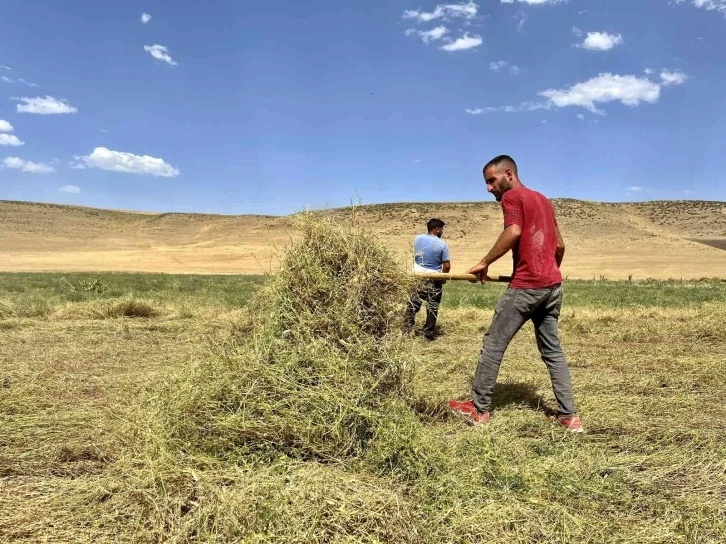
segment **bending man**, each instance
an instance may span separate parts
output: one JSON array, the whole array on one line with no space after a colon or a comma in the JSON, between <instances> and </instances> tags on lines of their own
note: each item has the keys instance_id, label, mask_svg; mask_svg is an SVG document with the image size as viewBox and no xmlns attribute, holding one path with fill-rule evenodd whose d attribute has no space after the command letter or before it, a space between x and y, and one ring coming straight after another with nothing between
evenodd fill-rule
<instances>
[{"instance_id":1,"label":"bending man","mask_svg":"<svg viewBox=\"0 0 726 544\"><path fill-rule=\"evenodd\" d=\"M504 230L488 254L467 272L478 276L483 284L490 265L512 249L514 269L511 282L496 306L492 322L485 334L472 389L472 402L449 402L452 411L465 416L472 424L485 424L489 419L492 394L504 354L513 337L528 320L532 320L541 357L548 369L558 406L558 412L554 419L574 432L582 432L581 422L575 407L569 370L558 336L558 326L562 297L560 266L565 252L565 246L559 231L552 205L543 195L524 186L518 176L517 165L511 157L503 155L491 160L484 168L484 176L488 191L501 203L504 216Z\"/></svg>"},{"instance_id":2,"label":"bending man","mask_svg":"<svg viewBox=\"0 0 726 544\"><path fill-rule=\"evenodd\" d=\"M444 230L445 224L442 220L434 218L427 222L428 233L416 236L414 243L414 256L413 271L418 273L425 272L450 272L450 261L448 245L441 239ZM415 322L415 317L424 302L426 303L427 316L423 331L424 337L429 340L434 340L439 306L442 296L443 281L425 280L421 291L414 295L409 302L407 312L407 329L412 332Z\"/></svg>"}]
</instances>

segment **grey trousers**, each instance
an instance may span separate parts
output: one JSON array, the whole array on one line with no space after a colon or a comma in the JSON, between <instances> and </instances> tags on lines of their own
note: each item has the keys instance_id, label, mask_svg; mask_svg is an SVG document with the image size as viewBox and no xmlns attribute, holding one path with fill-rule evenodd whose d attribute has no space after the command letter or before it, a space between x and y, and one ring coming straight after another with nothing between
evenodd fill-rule
<instances>
[{"instance_id":1,"label":"grey trousers","mask_svg":"<svg viewBox=\"0 0 726 544\"><path fill-rule=\"evenodd\" d=\"M534 325L537 343L541 356L549 372L553 389L558 405L558 414L571 415L576 413L569 370L558 336L558 323L562 299L562 289L560 285L540 289L528 289L508 288L498 302L491 324L484 336L484 342L479 358L472 390L473 403L481 413L490 410L492 394L504 354L510 342L526 321L531 319Z\"/></svg>"},{"instance_id":2,"label":"grey trousers","mask_svg":"<svg viewBox=\"0 0 726 544\"><path fill-rule=\"evenodd\" d=\"M416 315L424 303L426 304L426 321L423 330L425 336L429 337L433 337L435 333L435 327L437 322L438 312L442 297L443 282L434 280L426 280L423 285L422 289L409 300L407 308L406 323L408 329L413 330Z\"/></svg>"}]
</instances>

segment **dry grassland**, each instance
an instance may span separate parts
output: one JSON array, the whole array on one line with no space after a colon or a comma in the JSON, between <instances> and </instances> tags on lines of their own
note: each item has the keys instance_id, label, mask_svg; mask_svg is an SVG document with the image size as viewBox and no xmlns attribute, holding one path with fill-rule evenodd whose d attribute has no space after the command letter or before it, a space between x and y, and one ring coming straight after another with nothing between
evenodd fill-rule
<instances>
[{"instance_id":1,"label":"dry grassland","mask_svg":"<svg viewBox=\"0 0 726 544\"><path fill-rule=\"evenodd\" d=\"M721 283L665 283L565 282L565 307L561 320L562 339L571 365L576 399L588 432L583 437L570 436L544 419L554 404L544 366L539 360L531 328L521 331L506 355L496 392L494 418L486 429L472 429L445 415L444 401L467 396L481 340L500 286L449 285L440 322L442 335L435 343L405 338L400 347L415 358L412 399L418 416L415 435L401 437L400 457L370 458L310 459L283 456L228 462L196 451L169 450L156 430L152 408L167 383L226 351L244 321L246 295L260 280L120 275L0 275L0 541L5 542L528 542L718 543L726 541L726 408L722 400L726 381L726 291ZM670 293L666 298L638 296L637 290Z\"/></svg>"},{"instance_id":2,"label":"dry grassland","mask_svg":"<svg viewBox=\"0 0 726 544\"><path fill-rule=\"evenodd\" d=\"M138 272L262 274L276 268L282 250L294 236L289 217L146 213L113 211L67 206L2 201L0 205L0 271L134 271ZM570 278L646 279L726 277L726 203L690 201L610 204L561 199L554 202L568 249L563 271ZM495 240L501 228L501 213L496 202L426 204L409 203L362 206L357 211L359 224L379 236L392 250L402 255L410 254L412 238L423 230L426 221L432 216L441 217L447 222L446 238L451 247L453 271L463 272L479 260ZM491 271L502 274L510 272L510 264L505 257ZM350 214L350 210L333 210L319 213L342 218Z\"/></svg>"}]
</instances>

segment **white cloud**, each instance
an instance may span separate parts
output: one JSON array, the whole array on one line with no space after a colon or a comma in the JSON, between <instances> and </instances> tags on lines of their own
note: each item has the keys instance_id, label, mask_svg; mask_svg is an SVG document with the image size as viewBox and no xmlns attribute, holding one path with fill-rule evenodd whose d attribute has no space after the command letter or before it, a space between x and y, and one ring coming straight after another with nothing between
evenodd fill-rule
<instances>
[{"instance_id":1,"label":"white cloud","mask_svg":"<svg viewBox=\"0 0 726 544\"><path fill-rule=\"evenodd\" d=\"M548 110L552 108L551 104L539 102L526 101L517 106L505 106L497 107L489 106L481 108L465 109L466 113L473 115L478 115L499 112L512 113L541 110L543 109Z\"/></svg>"},{"instance_id":2,"label":"white cloud","mask_svg":"<svg viewBox=\"0 0 726 544\"><path fill-rule=\"evenodd\" d=\"M528 17L526 13L520 10L519 10L516 15L515 14L514 18L517 22L517 31L521 33L527 21Z\"/></svg>"},{"instance_id":3,"label":"white cloud","mask_svg":"<svg viewBox=\"0 0 726 544\"><path fill-rule=\"evenodd\" d=\"M655 71L651 68L646 68L644 71L645 74L648 75L652 75L654 72Z\"/></svg>"},{"instance_id":4,"label":"white cloud","mask_svg":"<svg viewBox=\"0 0 726 544\"><path fill-rule=\"evenodd\" d=\"M661 74L662 83L657 83L645 78L640 78L633 75L627 75L623 76L604 73L587 81L578 83L567 89L557 90L551 89L537 93L549 100L542 102L526 101L517 106L506 106L477 108L464 110L471 115L477 115L496 112L513 113L573 106L580 106L594 113L604 115L604 112L597 108L597 104L616 101L629 106L638 106L641 102L656 103L660 97L661 90L664 86L681 84L686 81L687 76L680 72L672 73L664 71ZM578 118L584 121L584 117L580 114ZM596 124L596 120L590 122Z\"/></svg>"},{"instance_id":5,"label":"white cloud","mask_svg":"<svg viewBox=\"0 0 726 544\"><path fill-rule=\"evenodd\" d=\"M450 41L441 47L442 50L452 52L471 49L477 47L483 43L482 38L478 35L471 35L466 31L463 36L454 41Z\"/></svg>"},{"instance_id":6,"label":"white cloud","mask_svg":"<svg viewBox=\"0 0 726 544\"><path fill-rule=\"evenodd\" d=\"M29 82L22 78L19 78L18 81L28 86L33 88L37 88L41 86L35 83Z\"/></svg>"},{"instance_id":7,"label":"white cloud","mask_svg":"<svg viewBox=\"0 0 726 544\"><path fill-rule=\"evenodd\" d=\"M168 48L164 46L155 44L151 46L144 46L144 50L148 52L152 57L156 59L167 63L171 65L177 65L178 63L174 61L170 55L169 56Z\"/></svg>"},{"instance_id":8,"label":"white cloud","mask_svg":"<svg viewBox=\"0 0 726 544\"><path fill-rule=\"evenodd\" d=\"M576 116L579 120L584 121L585 117L584 114L580 113L581 114L577 114L577 116Z\"/></svg>"},{"instance_id":9,"label":"white cloud","mask_svg":"<svg viewBox=\"0 0 726 544\"><path fill-rule=\"evenodd\" d=\"M13 96L11 99L25 104L17 104L17 113L27 113L43 115L56 114L68 114L77 113L77 108L70 106L65 99L57 99L47 95L45 98L41 97L30 98L24 97L17 98Z\"/></svg>"},{"instance_id":10,"label":"white cloud","mask_svg":"<svg viewBox=\"0 0 726 544\"><path fill-rule=\"evenodd\" d=\"M588 32L586 37L587 38L578 46L589 50L602 51L606 51L611 49L618 45L622 44L624 40L620 34L614 35L609 34L606 32Z\"/></svg>"},{"instance_id":11,"label":"white cloud","mask_svg":"<svg viewBox=\"0 0 726 544\"><path fill-rule=\"evenodd\" d=\"M596 77L563 90L549 89L538 94L549 99L555 107L578 106L583 107L594 113L603 113L596 108L596 103L605 103L613 101L618 101L625 105L636 106L642 101L654 104L659 99L661 87L645 78L641 78L631 75L622 76L604 73Z\"/></svg>"},{"instance_id":12,"label":"white cloud","mask_svg":"<svg viewBox=\"0 0 726 544\"><path fill-rule=\"evenodd\" d=\"M639 186L633 186L626 188L626 191L630 192L634 192L641 191L643 188Z\"/></svg>"},{"instance_id":13,"label":"white cloud","mask_svg":"<svg viewBox=\"0 0 726 544\"><path fill-rule=\"evenodd\" d=\"M9 78L6 76L0 76L0 80L6 83L12 83L13 81Z\"/></svg>"},{"instance_id":14,"label":"white cloud","mask_svg":"<svg viewBox=\"0 0 726 544\"><path fill-rule=\"evenodd\" d=\"M694 0L694 5L699 8L702 8L708 10L714 10L720 13L726 14L726 0Z\"/></svg>"},{"instance_id":15,"label":"white cloud","mask_svg":"<svg viewBox=\"0 0 726 544\"><path fill-rule=\"evenodd\" d=\"M156 158L146 155L141 156L129 153L110 150L104 147L96 147L90 156L75 157L80 162L71 166L77 168L80 166L91 168L96 168L111 171L141 174L146 174L159 177L176 177L181 174L178 170L160 158Z\"/></svg>"},{"instance_id":16,"label":"white cloud","mask_svg":"<svg viewBox=\"0 0 726 544\"><path fill-rule=\"evenodd\" d=\"M515 75L521 72L519 67L515 65L510 65L505 61L501 60L499 61L490 63L489 66L492 71L499 72L503 69L508 67L508 73Z\"/></svg>"},{"instance_id":17,"label":"white cloud","mask_svg":"<svg viewBox=\"0 0 726 544\"><path fill-rule=\"evenodd\" d=\"M11 146L15 147L24 145L24 142L20 140L16 135L0 133L0 146Z\"/></svg>"},{"instance_id":18,"label":"white cloud","mask_svg":"<svg viewBox=\"0 0 726 544\"><path fill-rule=\"evenodd\" d=\"M470 0L468 3L437 5L433 12L423 12L419 10L405 10L402 19L413 19L422 23L429 22L433 20L441 18L447 19L459 17L460 18L472 19L477 15L478 9L478 5Z\"/></svg>"},{"instance_id":19,"label":"white cloud","mask_svg":"<svg viewBox=\"0 0 726 544\"><path fill-rule=\"evenodd\" d=\"M64 192L76 194L81 192L80 187L73 185L66 185L58 189L59 192Z\"/></svg>"},{"instance_id":20,"label":"white cloud","mask_svg":"<svg viewBox=\"0 0 726 544\"><path fill-rule=\"evenodd\" d=\"M674 85L678 85L682 84L686 81L687 77L684 73L680 72L669 72L664 70L660 72L660 77L664 86Z\"/></svg>"},{"instance_id":21,"label":"white cloud","mask_svg":"<svg viewBox=\"0 0 726 544\"><path fill-rule=\"evenodd\" d=\"M32 161L26 161L17 157L7 157L3 162L4 168L17 169L29 173L49 173L54 172L54 168L44 164L31 162Z\"/></svg>"},{"instance_id":22,"label":"white cloud","mask_svg":"<svg viewBox=\"0 0 726 544\"><path fill-rule=\"evenodd\" d=\"M0 119L0 132L13 132L14 130L13 126L7 121L5 120Z\"/></svg>"},{"instance_id":23,"label":"white cloud","mask_svg":"<svg viewBox=\"0 0 726 544\"><path fill-rule=\"evenodd\" d=\"M438 40L444 37L448 30L445 26L439 26L427 31L418 31L414 29L410 29L406 30L405 35L416 35L420 37L424 43L428 43L431 41Z\"/></svg>"},{"instance_id":24,"label":"white cloud","mask_svg":"<svg viewBox=\"0 0 726 544\"><path fill-rule=\"evenodd\" d=\"M574 26L572 28L572 33L577 37L581 37L582 35L582 31L578 28Z\"/></svg>"},{"instance_id":25,"label":"white cloud","mask_svg":"<svg viewBox=\"0 0 726 544\"><path fill-rule=\"evenodd\" d=\"M152 18L152 16L151 15L147 13L143 13L140 18L140 22L141 20L142 24L146 24L150 22Z\"/></svg>"}]
</instances>

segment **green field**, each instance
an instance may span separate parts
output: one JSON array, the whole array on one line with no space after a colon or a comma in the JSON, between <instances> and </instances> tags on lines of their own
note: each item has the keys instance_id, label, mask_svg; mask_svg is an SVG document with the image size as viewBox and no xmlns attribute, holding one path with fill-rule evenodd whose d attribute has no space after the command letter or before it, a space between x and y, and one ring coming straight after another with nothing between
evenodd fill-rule
<instances>
[{"instance_id":1,"label":"green field","mask_svg":"<svg viewBox=\"0 0 726 544\"><path fill-rule=\"evenodd\" d=\"M492 422L485 428L471 428L446 415L445 401L467 397L483 335L502 285L447 284L440 322L441 336L434 342L400 337L396 350L413 361L408 409L415 418L385 421L388 434L376 437L371 448L340 456L329 448L316 455L296 446L282 449L247 446L244 437L218 451L192 446L165 430L167 424L195 426L199 414L188 412L184 421L166 421L183 412L164 412L168 406L181 406L195 390L183 387L200 368L229 369L229 361L244 365L237 350L256 311L249 301L265 282L263 277L142 274L0 274L0 542L405 542L430 543L519 542L726 543L726 406L726 283L718 281L682 282L566 281L561 326L562 341L571 366L576 399L587 434L571 436L544 418L554 406L545 369L538 356L531 325L521 331L506 354L495 395ZM296 436L306 436L295 413L283 413L278 423ZM265 406L266 398L250 398L250 409ZM194 428L202 438L208 429Z\"/></svg>"},{"instance_id":2,"label":"green field","mask_svg":"<svg viewBox=\"0 0 726 544\"><path fill-rule=\"evenodd\" d=\"M55 307L63 303L132 297L151 300L160 304L184 304L231 309L243 307L249 300L252 294L264 281L264 276L236 275L184 275L162 274L96 273L0 273L0 296L6 305L14 305L17 315L30 317L46 315ZM726 301L726 281L704 279L700 281L640 281L636 282L569 280L565 282L565 305L573 307L613 308L626 307L656 307L667 308L686 307L701 303ZM445 308L492 308L505 288L503 284L471 284L467 282L448 282L442 303ZM96 281L102 285L100 292L90 284Z\"/></svg>"}]
</instances>

